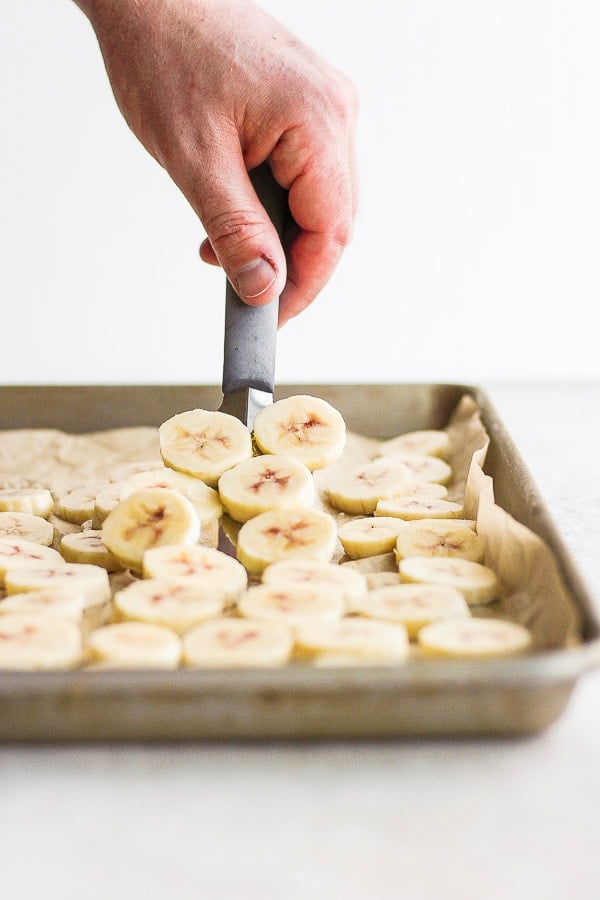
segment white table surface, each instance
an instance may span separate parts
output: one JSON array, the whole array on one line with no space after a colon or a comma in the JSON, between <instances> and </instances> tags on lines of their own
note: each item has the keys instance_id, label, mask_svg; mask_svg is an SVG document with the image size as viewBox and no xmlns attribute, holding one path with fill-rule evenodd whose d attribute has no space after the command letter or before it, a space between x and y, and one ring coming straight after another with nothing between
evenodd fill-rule
<instances>
[{"instance_id":1,"label":"white table surface","mask_svg":"<svg viewBox=\"0 0 600 900\"><path fill-rule=\"evenodd\" d=\"M600 895L600 670L581 678L564 714L547 732L532 739L258 745L15 747L0 749L0 893L5 900L65 900L189 898L256 900L322 898L392 900L567 900L596 900ZM600 384L572 386L489 386L487 390L525 458L595 596L600 598L600 485L598 475Z\"/></svg>"}]
</instances>

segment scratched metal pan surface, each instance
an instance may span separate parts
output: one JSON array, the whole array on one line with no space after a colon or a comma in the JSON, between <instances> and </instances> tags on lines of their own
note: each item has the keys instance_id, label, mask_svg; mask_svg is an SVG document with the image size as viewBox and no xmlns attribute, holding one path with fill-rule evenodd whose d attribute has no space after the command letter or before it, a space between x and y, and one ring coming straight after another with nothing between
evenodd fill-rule
<instances>
[{"instance_id":1,"label":"scratched metal pan surface","mask_svg":"<svg viewBox=\"0 0 600 900\"><path fill-rule=\"evenodd\" d=\"M78 671L39 673L0 673L0 741L135 741L364 738L429 736L518 735L536 733L551 725L564 707L580 674L600 661L600 628L592 600L518 452L485 393L475 387L449 384L328 386L303 384L279 387L277 396L306 393L322 396L340 409L352 431L383 438L408 430L444 427L462 393L476 398L491 439L486 470L494 479L497 501L514 516L546 540L555 553L563 578L578 608L582 626L582 644L571 649L537 653L520 659L455 662L412 660L400 666L318 669L294 664L284 669L227 671L182 669L170 672ZM222 394L217 386L1 387L0 391L1 422L4 429L49 427L79 432L131 425L157 425L178 411L194 407L218 409Z\"/></svg>"}]
</instances>

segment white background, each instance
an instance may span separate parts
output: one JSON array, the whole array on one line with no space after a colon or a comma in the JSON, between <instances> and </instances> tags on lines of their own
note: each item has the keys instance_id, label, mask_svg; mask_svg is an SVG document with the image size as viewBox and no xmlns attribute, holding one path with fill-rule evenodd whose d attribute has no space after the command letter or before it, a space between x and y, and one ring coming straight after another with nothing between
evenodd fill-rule
<instances>
[{"instance_id":1,"label":"white background","mask_svg":"<svg viewBox=\"0 0 600 900\"><path fill-rule=\"evenodd\" d=\"M278 351L278 380L351 381L577 379L600 376L594 312L599 294L600 172L598 5L589 0L406 0L399 2L340 0L274 0L263 5L358 85L362 106L359 141L362 200L355 236L330 284L312 308L282 331ZM0 382L219 382L221 369L224 276L199 262L196 249L204 233L183 197L128 131L114 103L91 27L69 0L29 0L0 6L0 283L3 307Z\"/></svg>"}]
</instances>

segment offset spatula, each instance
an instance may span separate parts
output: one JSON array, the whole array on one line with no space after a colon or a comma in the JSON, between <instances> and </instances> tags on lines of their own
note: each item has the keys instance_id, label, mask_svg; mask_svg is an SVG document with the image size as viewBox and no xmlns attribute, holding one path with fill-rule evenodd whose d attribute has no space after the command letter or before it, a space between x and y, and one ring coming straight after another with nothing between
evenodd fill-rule
<instances>
[{"instance_id":1,"label":"offset spatula","mask_svg":"<svg viewBox=\"0 0 600 900\"><path fill-rule=\"evenodd\" d=\"M226 294L223 375L222 388L224 396L220 411L234 415L251 429L256 415L260 410L273 401L278 313L279 303L278 299L264 306L250 307L239 298L228 280ZM259 199L267 211L281 240L287 209L287 192L277 184L267 162L248 173Z\"/></svg>"}]
</instances>

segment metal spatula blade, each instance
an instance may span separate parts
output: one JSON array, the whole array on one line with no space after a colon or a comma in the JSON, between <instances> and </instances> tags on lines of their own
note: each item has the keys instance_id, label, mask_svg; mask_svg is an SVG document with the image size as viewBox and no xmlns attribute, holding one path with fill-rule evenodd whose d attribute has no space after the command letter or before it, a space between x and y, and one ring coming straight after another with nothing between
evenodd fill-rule
<instances>
[{"instance_id":1,"label":"metal spatula blade","mask_svg":"<svg viewBox=\"0 0 600 900\"><path fill-rule=\"evenodd\" d=\"M226 295L223 377L222 386L224 396L220 410L235 416L251 429L258 411L273 402L278 314L279 301L276 300L264 306L250 307L239 298L229 281L227 281ZM259 199L267 211L281 240L287 207L287 192L277 184L267 162L248 173Z\"/></svg>"}]
</instances>

